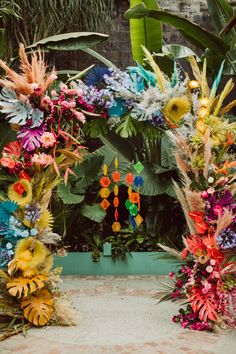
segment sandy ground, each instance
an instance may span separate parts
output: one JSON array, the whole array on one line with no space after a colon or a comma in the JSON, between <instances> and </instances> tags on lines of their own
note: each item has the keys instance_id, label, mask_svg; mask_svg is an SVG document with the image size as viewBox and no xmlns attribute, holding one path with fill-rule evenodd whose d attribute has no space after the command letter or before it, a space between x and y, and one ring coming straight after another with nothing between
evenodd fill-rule
<instances>
[{"instance_id":1,"label":"sandy ground","mask_svg":"<svg viewBox=\"0 0 236 354\"><path fill-rule=\"evenodd\" d=\"M153 296L162 278L157 276L121 277L65 277L61 288L67 292L79 314L78 326L72 327L48 327L40 329L31 329L26 336L20 335L12 337L0 343L0 354L7 354L13 353L22 354L111 354L116 353L123 354L213 354L236 354L236 331L222 331L218 333L212 333L184 330L177 325L171 322L170 318L178 312L178 305L169 303L156 304Z\"/></svg>"}]
</instances>

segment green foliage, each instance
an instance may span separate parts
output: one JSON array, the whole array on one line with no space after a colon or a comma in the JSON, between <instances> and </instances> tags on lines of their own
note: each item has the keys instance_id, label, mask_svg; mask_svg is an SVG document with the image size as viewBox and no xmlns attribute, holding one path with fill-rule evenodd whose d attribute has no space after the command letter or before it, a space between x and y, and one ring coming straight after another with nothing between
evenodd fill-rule
<instances>
[{"instance_id":1,"label":"green foliage","mask_svg":"<svg viewBox=\"0 0 236 354\"><path fill-rule=\"evenodd\" d=\"M144 58L144 54L141 45L143 45L150 51L159 52L161 48L162 44L162 27L161 23L157 24L155 20L148 18L143 18L139 20L133 19L130 20L130 32L132 51L133 55L133 59L141 64L142 64ZM144 0L145 5L149 8L158 9L157 0ZM132 7L141 3L142 3L142 0L130 0L130 6Z\"/></svg>"},{"instance_id":2,"label":"green foliage","mask_svg":"<svg viewBox=\"0 0 236 354\"><path fill-rule=\"evenodd\" d=\"M119 136L123 138L127 138L135 136L142 131L140 129L140 124L134 119L129 116L125 116L121 121L120 125L119 123L115 131Z\"/></svg>"},{"instance_id":3,"label":"green foliage","mask_svg":"<svg viewBox=\"0 0 236 354\"><path fill-rule=\"evenodd\" d=\"M229 49L229 46L217 35L210 32L204 29L200 26L190 21L183 17L164 11L149 9L143 3L130 9L126 12L125 17L129 19L133 18L137 19L147 17L153 18L159 21L172 25L181 31L183 35L187 34L187 36L193 38L194 42L198 43L198 47L203 49L210 48L213 52L224 56Z\"/></svg>"},{"instance_id":4,"label":"green foliage","mask_svg":"<svg viewBox=\"0 0 236 354\"><path fill-rule=\"evenodd\" d=\"M84 195L78 195L71 193L70 186L69 184L65 185L64 182L62 182L58 185L57 190L58 196L60 197L64 204L77 204L81 203L84 199Z\"/></svg>"},{"instance_id":5,"label":"green foliage","mask_svg":"<svg viewBox=\"0 0 236 354\"><path fill-rule=\"evenodd\" d=\"M76 174L76 177L73 176L71 179L73 182L73 192L77 194L81 194L86 193L87 188L93 184L96 179L101 171L102 163L103 165L104 157L102 156L98 156L94 154L92 154L87 156L87 157L82 163L77 165L74 169L74 173Z\"/></svg>"},{"instance_id":6,"label":"green foliage","mask_svg":"<svg viewBox=\"0 0 236 354\"><path fill-rule=\"evenodd\" d=\"M102 42L108 39L108 35L98 33L90 32L73 32L67 33L60 34L42 39L38 41L27 47L27 49L35 49L39 47L45 50L56 50L58 51L63 50L63 51L67 50L71 51L85 49L88 47L93 47Z\"/></svg>"},{"instance_id":7,"label":"green foliage","mask_svg":"<svg viewBox=\"0 0 236 354\"><path fill-rule=\"evenodd\" d=\"M4 120L0 120L0 156L4 147L7 143L11 141L15 141L16 139L16 131L14 131L9 128L9 123Z\"/></svg>"},{"instance_id":8,"label":"green foliage","mask_svg":"<svg viewBox=\"0 0 236 354\"><path fill-rule=\"evenodd\" d=\"M100 204L95 204L91 205L82 205L82 207L80 209L80 214L84 216L85 217L89 218L89 219L98 223L102 222L106 215L106 211L105 210L101 208Z\"/></svg>"},{"instance_id":9,"label":"green foliage","mask_svg":"<svg viewBox=\"0 0 236 354\"><path fill-rule=\"evenodd\" d=\"M209 11L218 34L213 33L208 31L196 24L183 17L164 11L149 9L143 3L130 9L126 12L125 17L129 19L151 18L156 19L157 27L160 21L166 23L176 28L193 44L205 52L205 56L207 59L207 65L212 71L213 77L219 69L221 63L225 60L224 74L229 75L235 75L236 69L235 31L234 27L236 23L234 12L232 7L227 0L208 0ZM162 53L161 55L165 54L169 57L173 56L177 59L180 54L180 58L185 56L188 57L191 53L187 50L176 47L169 47L167 53ZM165 66L165 62L160 63ZM157 35L158 33L158 27L157 28Z\"/></svg>"},{"instance_id":10,"label":"green foliage","mask_svg":"<svg viewBox=\"0 0 236 354\"><path fill-rule=\"evenodd\" d=\"M85 123L83 127L83 131L88 137L93 138L97 138L101 136L106 135L108 132L107 122L104 120L100 118L96 119L94 119L90 121Z\"/></svg>"},{"instance_id":11,"label":"green foliage","mask_svg":"<svg viewBox=\"0 0 236 354\"><path fill-rule=\"evenodd\" d=\"M92 0L67 0L66 3L60 0L9 0L8 4L12 7L14 11L18 11L21 18L17 21L13 20L8 23L6 28L7 32L7 37L9 56L13 49L17 48L20 42L27 46L44 38L52 36L57 34L69 32L86 31L105 32L111 27L112 19L115 9L114 4L114 0L103 0L90 2Z\"/></svg>"}]
</instances>

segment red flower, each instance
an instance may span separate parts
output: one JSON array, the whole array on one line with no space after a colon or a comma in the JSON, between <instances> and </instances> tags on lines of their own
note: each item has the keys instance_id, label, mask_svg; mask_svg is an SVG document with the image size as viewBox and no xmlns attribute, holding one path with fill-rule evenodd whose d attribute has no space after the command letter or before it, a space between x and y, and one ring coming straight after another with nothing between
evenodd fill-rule
<instances>
[{"instance_id":1,"label":"red flower","mask_svg":"<svg viewBox=\"0 0 236 354\"><path fill-rule=\"evenodd\" d=\"M25 189L23 185L19 182L16 182L13 187L13 189L17 194L22 195L24 193Z\"/></svg>"},{"instance_id":2,"label":"red flower","mask_svg":"<svg viewBox=\"0 0 236 354\"><path fill-rule=\"evenodd\" d=\"M30 181L31 177L30 179L30 176L23 170L19 172L19 178L21 179L25 179L29 181Z\"/></svg>"},{"instance_id":3,"label":"red flower","mask_svg":"<svg viewBox=\"0 0 236 354\"><path fill-rule=\"evenodd\" d=\"M194 211L195 212L189 212L189 216L190 216L193 221L194 219L195 226L195 230L196 228L197 233L202 235L203 234L207 231L208 227L208 225L204 222L203 218L204 214L203 213Z\"/></svg>"}]
</instances>

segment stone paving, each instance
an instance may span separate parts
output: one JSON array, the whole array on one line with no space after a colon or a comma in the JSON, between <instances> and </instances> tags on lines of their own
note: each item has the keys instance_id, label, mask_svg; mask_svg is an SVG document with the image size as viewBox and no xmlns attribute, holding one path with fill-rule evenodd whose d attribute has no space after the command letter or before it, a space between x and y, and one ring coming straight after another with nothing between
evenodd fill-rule
<instances>
[{"instance_id":1,"label":"stone paving","mask_svg":"<svg viewBox=\"0 0 236 354\"><path fill-rule=\"evenodd\" d=\"M12 337L0 343L0 354L7 354L13 353L22 354L114 354L186 354L236 354L236 332L228 330L217 333L211 333L183 330L179 326L172 323L170 319L173 314L177 313L178 305L169 303L156 304L153 296L162 277L149 276L127 277L108 277L65 277L61 288L67 291L69 297L73 302L79 313L78 325L74 327L48 327L40 329L31 329L26 336L20 335Z\"/></svg>"}]
</instances>

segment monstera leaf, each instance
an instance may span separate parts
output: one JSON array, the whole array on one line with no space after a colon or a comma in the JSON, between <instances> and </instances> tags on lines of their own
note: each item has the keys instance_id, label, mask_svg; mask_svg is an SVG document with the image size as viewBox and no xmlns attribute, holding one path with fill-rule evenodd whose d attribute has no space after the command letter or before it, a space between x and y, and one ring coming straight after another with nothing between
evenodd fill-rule
<instances>
[{"instance_id":1,"label":"monstera leaf","mask_svg":"<svg viewBox=\"0 0 236 354\"><path fill-rule=\"evenodd\" d=\"M26 297L30 294L35 292L35 291L40 289L44 287L46 278L42 275L39 275L32 278L26 278L22 277L12 278L8 281L6 286L10 295L14 296L19 298Z\"/></svg>"},{"instance_id":2,"label":"monstera leaf","mask_svg":"<svg viewBox=\"0 0 236 354\"><path fill-rule=\"evenodd\" d=\"M43 326L47 323L48 323L50 319L53 312L53 301L52 297L50 293L47 289L43 288L36 294L32 295L28 298L24 298L21 303L21 309L23 309L23 314L26 319L31 323L32 323L36 326Z\"/></svg>"},{"instance_id":3,"label":"monstera leaf","mask_svg":"<svg viewBox=\"0 0 236 354\"><path fill-rule=\"evenodd\" d=\"M6 114L6 118L10 120L8 121L13 124L24 125L27 123L28 118L30 114L31 108L28 104L22 101L19 101L14 91L9 89L3 88L0 95L0 100L1 112Z\"/></svg>"},{"instance_id":4,"label":"monstera leaf","mask_svg":"<svg viewBox=\"0 0 236 354\"><path fill-rule=\"evenodd\" d=\"M212 321L216 321L219 319L218 315L216 311L218 307L218 301L215 296L214 292L210 291L206 294L202 293L202 289L198 288L199 287L194 287L192 290L192 294L189 299L191 303L192 308L195 313L197 312L201 321L207 322L208 319Z\"/></svg>"}]
</instances>

